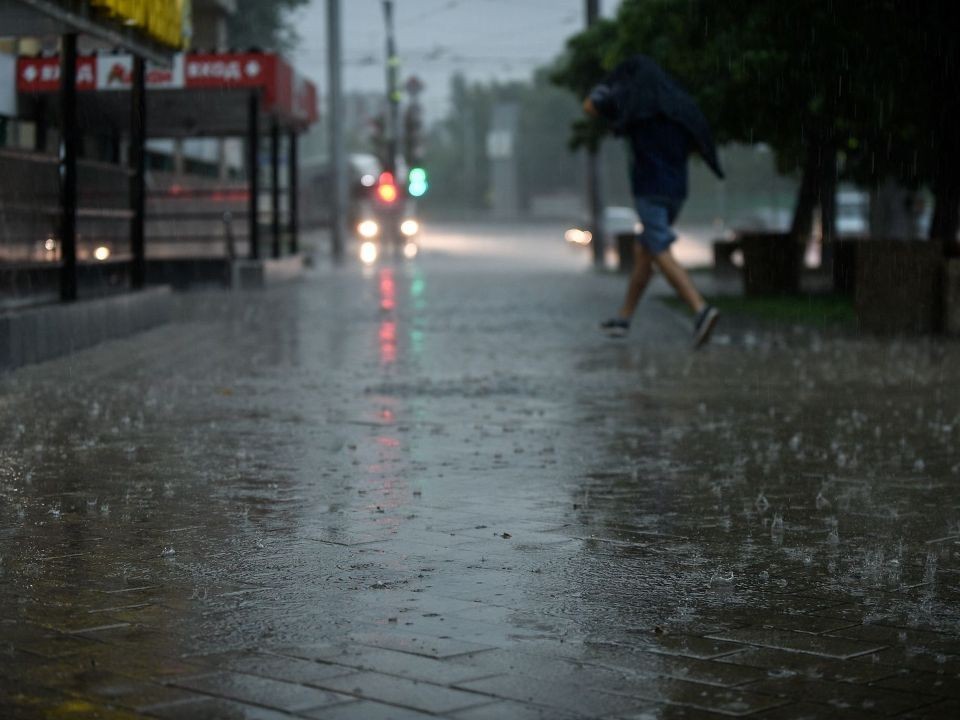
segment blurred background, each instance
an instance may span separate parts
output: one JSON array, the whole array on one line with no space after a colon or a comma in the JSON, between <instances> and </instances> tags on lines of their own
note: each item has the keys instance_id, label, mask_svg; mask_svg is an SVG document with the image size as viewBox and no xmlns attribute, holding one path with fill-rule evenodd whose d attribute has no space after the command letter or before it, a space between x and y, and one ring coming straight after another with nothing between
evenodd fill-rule
<instances>
[{"instance_id":1,"label":"blurred background","mask_svg":"<svg viewBox=\"0 0 960 720\"><path fill-rule=\"evenodd\" d=\"M957 39L945 29L949 3L886 3L880 11L862 0L831 4L792 0L789 14L758 0L725 3L618 0L191 0L131 4L113 0L87 0L80 26L25 19L35 4L4 0L0 63L0 300L6 306L121 291L144 284L231 284L237 259L376 257L380 250L362 246L394 240L412 257L434 231L450 239L452 223L498 223L500 238L520 237L519 225L539 224L557 254L578 246L584 263L627 270L635 225L624 142L582 118L581 99L617 62L639 51L651 55L690 90L714 126L727 179L718 182L697 159L692 160L690 197L678 222L680 260L740 279L745 294L839 293L852 299L889 256L916 269L917 287L932 287L925 327L943 329L952 322L941 279L953 277L948 260L957 254L959 181L954 123ZM77 98L67 117L60 77L66 33L77 37ZM74 219L64 232L64 152L69 145L79 179ZM135 128L133 56L147 58L143 123ZM899 242L892 252L877 252L876 240ZM40 3L61 18L67 3ZM145 133L140 174L135 137ZM129 175L145 197L139 210Z\"/></svg>"}]
</instances>

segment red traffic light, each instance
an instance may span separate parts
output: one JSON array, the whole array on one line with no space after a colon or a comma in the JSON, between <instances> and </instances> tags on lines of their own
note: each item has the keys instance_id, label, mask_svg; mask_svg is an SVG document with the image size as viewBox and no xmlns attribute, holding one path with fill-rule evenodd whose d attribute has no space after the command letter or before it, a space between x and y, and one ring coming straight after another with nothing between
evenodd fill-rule
<instances>
[{"instance_id":1,"label":"red traffic light","mask_svg":"<svg viewBox=\"0 0 960 720\"><path fill-rule=\"evenodd\" d=\"M393 204L399 198L399 193L393 173L385 172L380 175L376 193L380 201L386 204Z\"/></svg>"}]
</instances>

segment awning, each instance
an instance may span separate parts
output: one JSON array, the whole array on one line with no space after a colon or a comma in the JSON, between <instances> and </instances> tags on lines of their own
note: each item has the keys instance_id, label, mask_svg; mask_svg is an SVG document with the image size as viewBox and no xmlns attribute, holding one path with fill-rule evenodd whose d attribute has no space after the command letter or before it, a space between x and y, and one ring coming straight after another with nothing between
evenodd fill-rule
<instances>
[{"instance_id":1,"label":"awning","mask_svg":"<svg viewBox=\"0 0 960 720\"><path fill-rule=\"evenodd\" d=\"M298 75L286 61L276 53L188 53L175 55L170 68L147 65L147 128L151 137L221 137L246 135L248 128L248 102L251 92L259 92L262 114L285 129L303 131L318 120L318 92L314 84ZM99 54L79 58L77 70L78 107L77 119L84 130L128 127L132 79L133 57L127 54ZM44 57L20 57L17 63L17 88L22 104L45 95L54 103L60 83L60 59L56 56Z\"/></svg>"},{"instance_id":2,"label":"awning","mask_svg":"<svg viewBox=\"0 0 960 720\"><path fill-rule=\"evenodd\" d=\"M98 9L91 0L72 0L66 3L55 0L0 0L0 36L13 37L59 35L66 33L78 33L91 36L160 64L167 64L175 48L151 35L148 29L124 20L122 16L112 15L103 8Z\"/></svg>"}]
</instances>

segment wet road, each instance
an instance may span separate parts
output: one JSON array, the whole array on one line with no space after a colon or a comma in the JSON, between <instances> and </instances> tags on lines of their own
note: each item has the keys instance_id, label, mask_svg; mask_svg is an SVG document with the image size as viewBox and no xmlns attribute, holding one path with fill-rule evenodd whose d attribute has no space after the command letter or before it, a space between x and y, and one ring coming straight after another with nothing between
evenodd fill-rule
<instances>
[{"instance_id":1,"label":"wet road","mask_svg":"<svg viewBox=\"0 0 960 720\"><path fill-rule=\"evenodd\" d=\"M301 284L251 294L186 296L177 322L138 337L0 377L0 718L453 718L957 717L960 701L960 346L829 338L797 328L741 329L728 322L715 345L691 354L686 320L652 298L625 342L598 337L593 325L619 302L622 279L591 274L546 228L447 228L424 238L424 255L414 264L319 270Z\"/></svg>"}]
</instances>

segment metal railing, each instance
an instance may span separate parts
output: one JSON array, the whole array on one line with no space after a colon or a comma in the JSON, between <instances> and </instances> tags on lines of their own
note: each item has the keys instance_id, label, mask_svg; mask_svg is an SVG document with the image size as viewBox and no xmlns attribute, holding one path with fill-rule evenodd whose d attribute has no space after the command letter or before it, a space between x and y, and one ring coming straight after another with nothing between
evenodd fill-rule
<instances>
[{"instance_id":1,"label":"metal railing","mask_svg":"<svg viewBox=\"0 0 960 720\"><path fill-rule=\"evenodd\" d=\"M56 274L61 264L61 252L59 236L61 215L58 159L53 155L19 150L0 149L0 303L7 306L47 300L56 295L57 281ZM129 208L130 172L122 166L94 161L79 161L78 167L77 258L79 264L102 267L94 274L101 276L117 264L130 260L130 225L132 214Z\"/></svg>"},{"instance_id":2,"label":"metal railing","mask_svg":"<svg viewBox=\"0 0 960 720\"><path fill-rule=\"evenodd\" d=\"M225 182L216 179L197 177L180 177L164 173L152 173L149 182L146 223L147 259L186 258L246 258L250 255L248 218L250 191L245 181ZM260 192L260 236L261 256L268 256L271 240L271 224L268 192ZM289 246L289 204L284 197L281 209L282 242L284 247Z\"/></svg>"}]
</instances>

